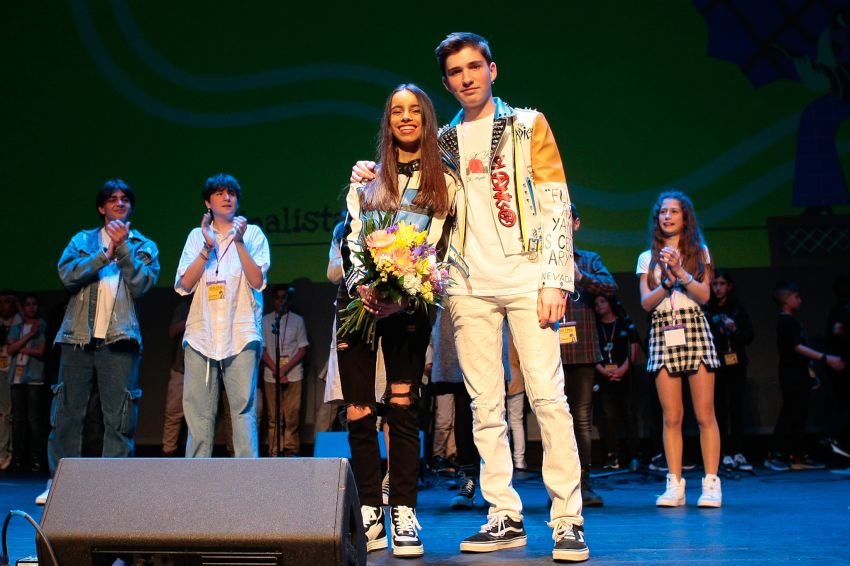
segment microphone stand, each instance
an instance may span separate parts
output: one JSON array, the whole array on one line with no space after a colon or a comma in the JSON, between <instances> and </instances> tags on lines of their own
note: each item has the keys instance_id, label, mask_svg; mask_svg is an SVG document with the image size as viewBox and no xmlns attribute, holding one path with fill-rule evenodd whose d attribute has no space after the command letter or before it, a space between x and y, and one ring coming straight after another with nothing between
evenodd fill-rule
<instances>
[{"instance_id":1,"label":"microphone stand","mask_svg":"<svg viewBox=\"0 0 850 566\"><path fill-rule=\"evenodd\" d=\"M274 427L273 444L275 448L275 456L280 457L280 397L281 393L280 370L280 320L282 315L282 311L276 311L274 322L271 327L272 333L275 337L275 370L274 375L275 389L274 412Z\"/></svg>"}]
</instances>

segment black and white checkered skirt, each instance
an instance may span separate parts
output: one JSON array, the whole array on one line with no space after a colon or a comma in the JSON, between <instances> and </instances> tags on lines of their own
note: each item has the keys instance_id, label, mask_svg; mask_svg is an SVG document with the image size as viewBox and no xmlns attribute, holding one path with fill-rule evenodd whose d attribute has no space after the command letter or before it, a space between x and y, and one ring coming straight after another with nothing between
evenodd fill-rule
<instances>
[{"instance_id":1,"label":"black and white checkered skirt","mask_svg":"<svg viewBox=\"0 0 850 566\"><path fill-rule=\"evenodd\" d=\"M720 366L719 359L714 346L712 334L708 323L700 307L676 308L674 320L673 311L653 311L651 318L651 327L649 337L649 359L647 363L647 372L657 372L664 366L669 373L676 373L696 371L701 363L711 370ZM681 346L666 347L663 328L679 324L684 325L686 344Z\"/></svg>"}]
</instances>

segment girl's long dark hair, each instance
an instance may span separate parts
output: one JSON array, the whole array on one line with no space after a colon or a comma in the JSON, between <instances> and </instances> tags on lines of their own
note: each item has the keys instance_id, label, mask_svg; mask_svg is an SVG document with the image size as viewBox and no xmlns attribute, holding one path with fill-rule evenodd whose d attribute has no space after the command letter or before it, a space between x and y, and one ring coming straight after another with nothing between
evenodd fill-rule
<instances>
[{"instance_id":1,"label":"girl's long dark hair","mask_svg":"<svg viewBox=\"0 0 850 566\"><path fill-rule=\"evenodd\" d=\"M444 169L437 143L437 118L433 103L422 89L411 83L404 83L396 87L390 94L386 102L376 151L379 164L377 177L361 190L361 205L364 210L396 210L400 203L401 197L398 185L398 172L397 167L398 149L390 123L393 96L400 91L408 91L415 95L419 103L422 121L420 144L421 149L420 166L420 187L412 204L431 209L435 215L445 215L449 208L449 198L444 175Z\"/></svg>"},{"instance_id":2,"label":"girl's long dark hair","mask_svg":"<svg viewBox=\"0 0 850 566\"><path fill-rule=\"evenodd\" d=\"M660 226L658 216L664 200L673 199L679 202L683 217L683 227L679 239L679 248L682 258L682 265L687 272L693 275L696 280L703 281L706 276L707 268L704 251L705 242L699 227L694 205L688 196L679 191L666 191L661 193L653 206L649 222L649 233L651 256L647 277L647 281L650 289L656 288L660 283L655 276L655 267L659 264L660 252L665 245L665 237ZM662 264L662 274L666 269Z\"/></svg>"}]
</instances>

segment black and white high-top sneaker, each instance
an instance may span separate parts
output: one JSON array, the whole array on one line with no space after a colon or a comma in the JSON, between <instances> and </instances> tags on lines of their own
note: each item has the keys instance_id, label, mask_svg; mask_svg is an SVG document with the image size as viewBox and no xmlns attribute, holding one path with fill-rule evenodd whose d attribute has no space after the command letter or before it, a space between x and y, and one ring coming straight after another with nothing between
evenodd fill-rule
<instances>
[{"instance_id":1,"label":"black and white high-top sneaker","mask_svg":"<svg viewBox=\"0 0 850 566\"><path fill-rule=\"evenodd\" d=\"M387 548L388 542L386 530L384 522L384 510L380 507L374 507L366 505L361 505L361 512L366 541L367 552Z\"/></svg>"},{"instance_id":2,"label":"black and white high-top sneaker","mask_svg":"<svg viewBox=\"0 0 850 566\"><path fill-rule=\"evenodd\" d=\"M489 552L502 549L524 546L527 544L527 536L521 519L515 520L505 514L493 514L488 516L488 522L481 527L479 532L463 540L460 545L460 551L465 552Z\"/></svg>"},{"instance_id":3,"label":"black and white high-top sneaker","mask_svg":"<svg viewBox=\"0 0 850 566\"><path fill-rule=\"evenodd\" d=\"M392 506L390 511L391 517L391 531L393 550L393 555L400 557L421 557L424 553L424 547L418 535L418 530L422 528L417 519L414 508L406 506Z\"/></svg>"}]
</instances>

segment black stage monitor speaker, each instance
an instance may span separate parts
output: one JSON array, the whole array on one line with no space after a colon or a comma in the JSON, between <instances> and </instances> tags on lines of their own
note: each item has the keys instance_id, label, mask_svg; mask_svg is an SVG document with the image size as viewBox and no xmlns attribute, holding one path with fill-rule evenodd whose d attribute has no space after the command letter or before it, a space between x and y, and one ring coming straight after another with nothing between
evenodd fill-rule
<instances>
[{"instance_id":1,"label":"black stage monitor speaker","mask_svg":"<svg viewBox=\"0 0 850 566\"><path fill-rule=\"evenodd\" d=\"M291 565L308 566L366 564L366 552L358 497L349 461L339 458L269 459L63 459L59 464L40 525L54 549L61 566L114 566ZM53 566L41 540L37 551L41 566Z\"/></svg>"}]
</instances>

